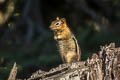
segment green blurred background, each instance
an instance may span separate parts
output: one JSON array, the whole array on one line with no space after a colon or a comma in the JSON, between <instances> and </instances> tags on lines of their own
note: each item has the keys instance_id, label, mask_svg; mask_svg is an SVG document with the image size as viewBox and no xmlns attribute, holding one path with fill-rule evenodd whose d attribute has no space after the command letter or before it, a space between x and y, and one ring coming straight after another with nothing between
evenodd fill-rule
<instances>
[{"instance_id":1,"label":"green blurred background","mask_svg":"<svg viewBox=\"0 0 120 80\"><path fill-rule=\"evenodd\" d=\"M100 45L103 45L108 44L112 42L115 42L117 47L119 47L120 45L120 4L119 6L120 2L119 0L1 0L0 3L0 17L8 13L7 8L11 1L15 4L11 6L15 8L9 17L4 21L5 22L0 24L0 80L4 80L8 78L9 73L14 63L15 62L16 62L18 67L18 71L17 78L25 78L29 77L32 73L39 69L41 69L47 71L52 68L57 66L62 63L61 59L59 55L56 43L53 38L53 33L50 31L49 26L52 21L56 19L57 16L61 18L65 17L69 26L73 32L77 39L81 48L82 52L82 57L81 55L82 60L86 60L89 57L91 57L92 53L98 53L100 49ZM3 20L1 19L0 19L1 22Z\"/></svg>"}]
</instances>

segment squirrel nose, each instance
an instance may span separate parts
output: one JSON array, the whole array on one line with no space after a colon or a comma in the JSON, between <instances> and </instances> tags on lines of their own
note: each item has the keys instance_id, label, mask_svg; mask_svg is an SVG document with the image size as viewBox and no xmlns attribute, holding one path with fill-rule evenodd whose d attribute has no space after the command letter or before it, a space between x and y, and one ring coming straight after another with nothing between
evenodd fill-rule
<instances>
[{"instance_id":1,"label":"squirrel nose","mask_svg":"<svg viewBox=\"0 0 120 80\"><path fill-rule=\"evenodd\" d=\"M54 29L53 26L48 27L52 30Z\"/></svg>"}]
</instances>

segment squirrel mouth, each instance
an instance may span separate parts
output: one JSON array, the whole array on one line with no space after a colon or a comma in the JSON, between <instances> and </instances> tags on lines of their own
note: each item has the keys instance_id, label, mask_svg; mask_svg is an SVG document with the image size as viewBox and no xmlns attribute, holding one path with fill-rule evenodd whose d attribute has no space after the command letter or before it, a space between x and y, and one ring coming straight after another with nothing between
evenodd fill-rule
<instances>
[{"instance_id":1,"label":"squirrel mouth","mask_svg":"<svg viewBox=\"0 0 120 80\"><path fill-rule=\"evenodd\" d=\"M49 28L53 31L58 32L59 30L55 28Z\"/></svg>"},{"instance_id":2,"label":"squirrel mouth","mask_svg":"<svg viewBox=\"0 0 120 80\"><path fill-rule=\"evenodd\" d=\"M52 27L51 25L50 28L52 30L57 30L57 29Z\"/></svg>"}]
</instances>

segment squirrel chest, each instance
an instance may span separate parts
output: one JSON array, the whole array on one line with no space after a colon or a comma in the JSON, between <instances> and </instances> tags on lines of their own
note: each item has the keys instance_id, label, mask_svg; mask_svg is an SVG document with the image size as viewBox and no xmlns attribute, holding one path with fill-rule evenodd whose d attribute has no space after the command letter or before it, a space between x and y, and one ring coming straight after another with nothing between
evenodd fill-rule
<instances>
[{"instance_id":1,"label":"squirrel chest","mask_svg":"<svg viewBox=\"0 0 120 80\"><path fill-rule=\"evenodd\" d=\"M62 40L58 41L58 45L57 45L61 56L64 63L65 62L72 62L77 61L77 55L78 57L77 52L77 48L75 47L77 47L73 39L72 38L67 40ZM66 60L70 58L71 58L71 60Z\"/></svg>"}]
</instances>

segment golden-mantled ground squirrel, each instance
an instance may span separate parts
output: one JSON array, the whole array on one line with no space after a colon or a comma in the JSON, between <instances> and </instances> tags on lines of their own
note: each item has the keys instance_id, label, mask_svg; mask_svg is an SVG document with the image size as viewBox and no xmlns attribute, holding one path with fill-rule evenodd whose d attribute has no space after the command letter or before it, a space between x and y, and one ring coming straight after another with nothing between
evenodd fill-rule
<instances>
[{"instance_id":1,"label":"golden-mantled ground squirrel","mask_svg":"<svg viewBox=\"0 0 120 80\"><path fill-rule=\"evenodd\" d=\"M79 61L80 60L80 56L81 52L79 48L78 43L75 37L72 33L66 22L66 19L64 18L59 19L57 16L57 20L53 21L50 26L50 28L54 33L54 38L57 42L58 47L60 55L61 55L62 61L67 63Z\"/></svg>"}]
</instances>

